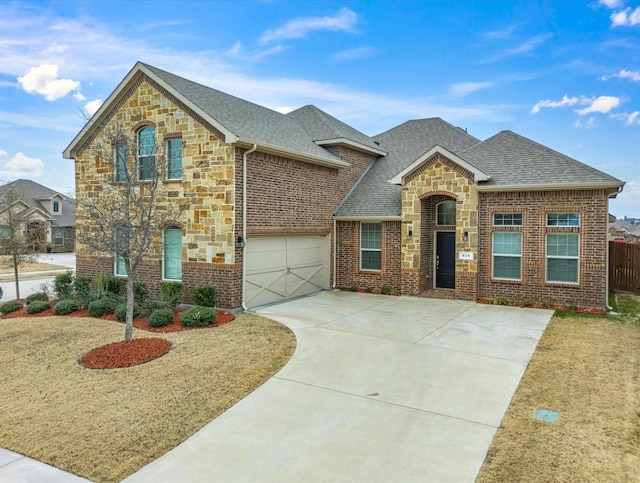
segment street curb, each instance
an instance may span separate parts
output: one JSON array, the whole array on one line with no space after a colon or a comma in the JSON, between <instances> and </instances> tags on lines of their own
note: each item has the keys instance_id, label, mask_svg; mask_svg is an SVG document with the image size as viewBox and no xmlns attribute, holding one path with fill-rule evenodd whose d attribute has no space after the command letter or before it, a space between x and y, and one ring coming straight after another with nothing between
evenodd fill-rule
<instances>
[{"instance_id":1,"label":"street curb","mask_svg":"<svg viewBox=\"0 0 640 483\"><path fill-rule=\"evenodd\" d=\"M60 269L44 271L28 272L23 273L19 273L19 280L26 280L31 279L46 278L54 276L59 274L68 272L69 271L73 273L76 272L74 268L70 267L66 269ZM15 279L13 274L4 273L0 275L0 282L14 281Z\"/></svg>"}]
</instances>

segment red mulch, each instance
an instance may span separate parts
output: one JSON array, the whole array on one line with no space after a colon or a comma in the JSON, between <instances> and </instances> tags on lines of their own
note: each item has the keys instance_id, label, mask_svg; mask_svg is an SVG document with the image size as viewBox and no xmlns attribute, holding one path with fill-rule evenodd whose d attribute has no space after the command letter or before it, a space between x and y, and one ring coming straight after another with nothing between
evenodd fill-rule
<instances>
[{"instance_id":1,"label":"red mulch","mask_svg":"<svg viewBox=\"0 0 640 483\"><path fill-rule=\"evenodd\" d=\"M93 349L82 357L80 363L87 368L96 369L107 369L129 367L147 362L162 356L169 352L171 343L165 339L155 338L140 338L128 342L124 341L113 343ZM133 324L135 328L146 331L164 333L188 330L204 329L220 326L232 321L236 317L232 314L221 310L216 310L216 322L212 325L201 327L185 327L180 324L180 315L185 309L174 310L172 324L159 328L154 328L149 326L147 318L143 316L134 319ZM25 306L18 310L2 316L0 318L37 317L55 316L53 308L34 314L28 314ZM74 317L91 317L86 309L82 309L67 315ZM114 313L108 313L98 319L125 323L117 320Z\"/></svg>"},{"instance_id":2,"label":"red mulch","mask_svg":"<svg viewBox=\"0 0 640 483\"><path fill-rule=\"evenodd\" d=\"M96 348L90 351L81 358L80 362L84 367L92 369L108 369L129 367L141 364L160 357L168 353L172 344L167 340L159 338L141 338L128 341L120 341Z\"/></svg>"}]
</instances>

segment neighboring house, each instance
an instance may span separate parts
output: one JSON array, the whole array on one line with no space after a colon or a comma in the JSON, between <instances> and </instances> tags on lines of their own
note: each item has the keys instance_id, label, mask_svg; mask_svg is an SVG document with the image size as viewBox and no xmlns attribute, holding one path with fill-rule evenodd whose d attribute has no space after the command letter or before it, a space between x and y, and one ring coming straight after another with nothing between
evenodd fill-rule
<instances>
[{"instance_id":1,"label":"neighboring house","mask_svg":"<svg viewBox=\"0 0 640 483\"><path fill-rule=\"evenodd\" d=\"M31 245L34 252L73 252L75 248L75 222L76 214L75 201L71 198L30 180L20 179L0 186L0 243L9 236L9 228L2 222L8 208L20 213L20 218L24 220L21 229Z\"/></svg>"},{"instance_id":2,"label":"neighboring house","mask_svg":"<svg viewBox=\"0 0 640 483\"><path fill-rule=\"evenodd\" d=\"M625 220L614 220L615 221L609 223L609 240L630 243L640 243L640 223L635 223Z\"/></svg>"},{"instance_id":3,"label":"neighboring house","mask_svg":"<svg viewBox=\"0 0 640 483\"><path fill-rule=\"evenodd\" d=\"M180 221L169 228L144 267L144 279L155 292L164 280L181 280L187 294L196 285L209 282L218 288L222 308L253 307L335 287L385 288L407 295L442 296L467 300L489 298L605 308L607 297L607 238L608 200L622 190L623 182L512 132L504 130L484 142L438 118L409 121L371 138L313 106L306 106L285 115L138 62L66 149L63 156L76 160L77 200L101 196L100 175L115 176L114 163L106 165L92 154L105 127L117 123L166 154L180 147L179 155L169 156L173 174L163 181L164 203L190 202ZM95 277L120 271L112 256L77 246L77 273ZM182 250L172 248L174 237L182 240Z\"/></svg>"}]
</instances>

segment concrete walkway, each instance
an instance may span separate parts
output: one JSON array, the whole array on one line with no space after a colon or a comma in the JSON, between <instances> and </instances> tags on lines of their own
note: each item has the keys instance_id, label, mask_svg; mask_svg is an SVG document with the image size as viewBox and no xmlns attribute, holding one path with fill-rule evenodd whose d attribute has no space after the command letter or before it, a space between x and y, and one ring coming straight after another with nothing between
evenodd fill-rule
<instances>
[{"instance_id":1,"label":"concrete walkway","mask_svg":"<svg viewBox=\"0 0 640 483\"><path fill-rule=\"evenodd\" d=\"M292 359L278 374L183 443L125 480L129 482L267 482L332 481L370 482L407 481L434 482L474 482L493 437L541 335L551 317L553 311L482 305L466 302L335 292L326 293L257 310L259 314L282 322L294 330L298 346Z\"/></svg>"}]
</instances>

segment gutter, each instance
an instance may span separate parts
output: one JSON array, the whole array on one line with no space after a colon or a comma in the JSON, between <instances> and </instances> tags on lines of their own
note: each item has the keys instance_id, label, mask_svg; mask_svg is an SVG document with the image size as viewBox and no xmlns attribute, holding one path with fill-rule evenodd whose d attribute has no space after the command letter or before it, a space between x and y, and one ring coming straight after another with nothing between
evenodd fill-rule
<instances>
[{"instance_id":1,"label":"gutter","mask_svg":"<svg viewBox=\"0 0 640 483\"><path fill-rule=\"evenodd\" d=\"M258 147L257 144L253 144L253 147L249 150L244 152L243 157L243 177L242 184L243 188L242 199L242 232L241 236L243 241L242 254L241 300L241 306L244 311L249 311L246 305L245 296L246 263L246 255L247 247L246 249L247 219L247 156L256 151Z\"/></svg>"}]
</instances>

